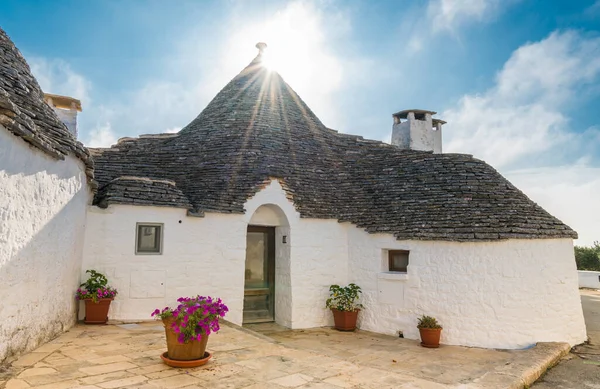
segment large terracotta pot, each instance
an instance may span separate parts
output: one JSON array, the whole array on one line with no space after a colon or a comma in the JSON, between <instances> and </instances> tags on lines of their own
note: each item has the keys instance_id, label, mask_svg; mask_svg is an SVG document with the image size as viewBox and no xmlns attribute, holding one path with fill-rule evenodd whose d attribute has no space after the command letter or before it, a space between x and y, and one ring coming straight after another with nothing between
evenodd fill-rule
<instances>
[{"instance_id":1,"label":"large terracotta pot","mask_svg":"<svg viewBox=\"0 0 600 389\"><path fill-rule=\"evenodd\" d=\"M435 329L423 328L419 328L420 335L422 340L421 345L428 348L438 348L439 346L441 333L442 329L441 328Z\"/></svg>"},{"instance_id":2,"label":"large terracotta pot","mask_svg":"<svg viewBox=\"0 0 600 389\"><path fill-rule=\"evenodd\" d=\"M334 308L332 310L334 318L335 328L341 331L354 331L356 328L357 317L360 310L352 311L354 312L346 311L340 311Z\"/></svg>"},{"instance_id":3,"label":"large terracotta pot","mask_svg":"<svg viewBox=\"0 0 600 389\"><path fill-rule=\"evenodd\" d=\"M108 313L112 299L113 298L107 298L105 299L99 299L96 303L91 299L85 299L85 313L84 322L87 324L105 324L108 320Z\"/></svg>"},{"instance_id":4,"label":"large terracotta pot","mask_svg":"<svg viewBox=\"0 0 600 389\"><path fill-rule=\"evenodd\" d=\"M175 319L164 319L163 322L165 330L167 345L167 352L168 358L172 360L185 361L198 360L204 358L208 340L208 336L203 336L200 341L194 340L183 344L179 343L177 339L178 335L172 330L171 326L174 320Z\"/></svg>"}]
</instances>

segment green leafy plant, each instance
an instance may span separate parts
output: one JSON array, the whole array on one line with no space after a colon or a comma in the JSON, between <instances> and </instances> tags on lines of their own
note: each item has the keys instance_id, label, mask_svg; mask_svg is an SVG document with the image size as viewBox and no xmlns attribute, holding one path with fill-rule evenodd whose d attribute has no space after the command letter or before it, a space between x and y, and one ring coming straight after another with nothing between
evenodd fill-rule
<instances>
[{"instance_id":1,"label":"green leafy plant","mask_svg":"<svg viewBox=\"0 0 600 389\"><path fill-rule=\"evenodd\" d=\"M336 309L340 311L344 311L353 312L363 308L362 304L356 302L359 298L362 292L360 287L354 283L350 283L347 287L341 287L338 285L331 285L329 289L330 293L330 297L326 301L326 308Z\"/></svg>"},{"instance_id":2,"label":"green leafy plant","mask_svg":"<svg viewBox=\"0 0 600 389\"><path fill-rule=\"evenodd\" d=\"M90 274L90 275L87 281L81 284L80 283L80 287L85 287L86 290L90 291L94 291L98 289L103 288L107 286L108 281L105 275L94 270L88 270L85 272Z\"/></svg>"},{"instance_id":3,"label":"green leafy plant","mask_svg":"<svg viewBox=\"0 0 600 389\"><path fill-rule=\"evenodd\" d=\"M76 292L76 298L80 300L92 299L96 303L99 299L108 298L113 298L117 295L117 290L108 286L107 287L108 281L105 275L94 270L87 270L86 273L90 274L88 280L80 285Z\"/></svg>"},{"instance_id":4,"label":"green leafy plant","mask_svg":"<svg viewBox=\"0 0 600 389\"><path fill-rule=\"evenodd\" d=\"M422 317L418 319L418 323L417 328L422 329L420 328L427 329L442 329L442 327L434 317L423 315Z\"/></svg>"}]
</instances>

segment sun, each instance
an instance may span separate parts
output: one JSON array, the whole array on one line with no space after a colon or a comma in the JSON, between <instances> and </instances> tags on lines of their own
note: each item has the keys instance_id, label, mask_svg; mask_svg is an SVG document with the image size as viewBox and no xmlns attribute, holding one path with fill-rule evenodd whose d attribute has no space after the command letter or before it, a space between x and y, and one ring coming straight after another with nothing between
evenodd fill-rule
<instances>
[{"instance_id":1,"label":"sun","mask_svg":"<svg viewBox=\"0 0 600 389\"><path fill-rule=\"evenodd\" d=\"M314 33L307 29L311 23L304 23L300 20L293 19L286 15L280 15L264 25L260 34L261 41L266 43L263 52L263 62L268 69L279 73L285 78L293 79L298 77L316 65L311 62L311 47L314 42Z\"/></svg>"},{"instance_id":2,"label":"sun","mask_svg":"<svg viewBox=\"0 0 600 389\"><path fill-rule=\"evenodd\" d=\"M262 59L263 65L272 71L276 71L285 76L291 76L298 75L299 72L308 65L305 58L300 57L301 51L297 51L293 49L294 45L291 41L289 46L280 41L282 38L271 37L271 39L264 40L269 43L267 47L266 43L262 51ZM257 46L262 44L260 42Z\"/></svg>"},{"instance_id":3,"label":"sun","mask_svg":"<svg viewBox=\"0 0 600 389\"><path fill-rule=\"evenodd\" d=\"M310 102L314 109L321 110L320 114L325 118L336 116L333 106L332 94L341 88L346 67L338 52L341 49L337 25L331 32L328 20L309 2L292 2L283 9L259 20L247 20L232 31L227 41L226 48L223 52L224 57L223 64L232 68L227 70L232 74L237 71L239 66L247 65L248 58L254 58L257 53L255 46L257 42L264 42L267 46L263 48L262 58L263 66L273 74L278 74L287 85L306 101ZM352 64L347 69L353 69Z\"/></svg>"},{"instance_id":4,"label":"sun","mask_svg":"<svg viewBox=\"0 0 600 389\"><path fill-rule=\"evenodd\" d=\"M262 42L258 42L255 46L259 51L261 55L261 60L262 66L266 67L269 71L276 70L276 64L271 53L271 51L266 43Z\"/></svg>"}]
</instances>

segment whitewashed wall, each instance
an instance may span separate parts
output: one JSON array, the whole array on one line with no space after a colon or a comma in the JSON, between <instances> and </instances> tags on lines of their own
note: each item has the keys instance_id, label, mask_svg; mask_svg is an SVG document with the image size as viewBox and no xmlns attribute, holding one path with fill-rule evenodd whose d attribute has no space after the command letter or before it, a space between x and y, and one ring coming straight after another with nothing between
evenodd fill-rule
<instances>
[{"instance_id":1,"label":"whitewashed wall","mask_svg":"<svg viewBox=\"0 0 600 389\"><path fill-rule=\"evenodd\" d=\"M242 323L246 234L247 226L251 224L276 226L276 251L279 257L276 261L276 320L282 324L294 327L311 327L331 324L331 314L323 307L329 285L336 282L342 283L347 281L347 233L335 220L301 219L278 182L274 181L246 202L244 215L208 213L202 218L188 217L185 210L171 208L112 205L105 210L91 205L88 210L82 279L87 268L105 272L111 283L120 293L112 304L109 314L110 319L126 321L148 320L153 309L175 304L177 297L200 294L221 297L230 309L227 319L236 324ZM163 255L135 255L135 229L138 222L164 223ZM282 235L287 235L287 244L282 243Z\"/></svg>"},{"instance_id":2,"label":"whitewashed wall","mask_svg":"<svg viewBox=\"0 0 600 389\"><path fill-rule=\"evenodd\" d=\"M121 293L113 303L110 314L111 319L128 321L147 320L153 309L173 304L178 297L199 294L207 294L223 298L230 309L227 319L237 324L242 323L246 230L248 224L276 226L276 322L292 328L308 328L332 324L332 315L324 306L330 284L355 282L363 288L365 309L359 316L359 326L366 330L395 335L401 330L406 338L418 339L417 317L424 314L436 316L444 326L442 343L497 348L522 348L539 341L566 341L572 344L584 342L586 335L578 292L572 240L518 240L472 243L397 241L391 235L369 234L349 224L335 221L300 218L277 180L272 182L245 203L246 214L242 215L209 213L203 218L187 217L184 209L114 205L105 210L89 207L83 270L91 268L105 272ZM134 255L136 222L165 223L163 255ZM410 249L410 264L406 275L386 273L386 249ZM287 235L287 244L282 242L283 235Z\"/></svg>"},{"instance_id":3,"label":"whitewashed wall","mask_svg":"<svg viewBox=\"0 0 600 389\"><path fill-rule=\"evenodd\" d=\"M75 302L74 295L79 279L87 203L90 199L83 164L73 157L58 161L33 148L0 126L0 362L10 356L31 350L72 326L75 321Z\"/></svg>"},{"instance_id":4,"label":"whitewashed wall","mask_svg":"<svg viewBox=\"0 0 600 389\"><path fill-rule=\"evenodd\" d=\"M350 280L363 287L366 308L360 315L360 325L362 329L395 335L401 330L406 338L418 339L417 318L423 314L435 316L443 326L441 343L494 348L525 348L539 341L564 341L574 345L582 342L587 338L578 291L572 239L519 240L473 243L410 241L397 241L391 236L382 234L370 235L358 229L351 229L349 234L350 260L349 264ZM385 249L400 249L411 250L407 275L386 274L387 259Z\"/></svg>"},{"instance_id":5,"label":"whitewashed wall","mask_svg":"<svg viewBox=\"0 0 600 389\"><path fill-rule=\"evenodd\" d=\"M596 271L578 271L579 287L582 288L589 288L600 289L600 272Z\"/></svg>"},{"instance_id":6,"label":"whitewashed wall","mask_svg":"<svg viewBox=\"0 0 600 389\"><path fill-rule=\"evenodd\" d=\"M176 299L183 296L208 295L222 298L231 309L228 318L235 323L240 322L243 292L238 286L244 281L244 266L245 244L241 239L245 234L246 227L239 216L207 214L205 218L187 217L184 209L161 207L141 207L121 205L111 205L106 210L94 206L88 207L88 221L85 233L85 243L81 279L86 279L85 270L92 269L102 272L108 277L110 285L117 288L119 293L111 305L109 319L129 321L148 320L153 309L176 305ZM163 244L162 255L135 255L136 222L163 223ZM84 310L80 309L80 318L83 318Z\"/></svg>"}]
</instances>

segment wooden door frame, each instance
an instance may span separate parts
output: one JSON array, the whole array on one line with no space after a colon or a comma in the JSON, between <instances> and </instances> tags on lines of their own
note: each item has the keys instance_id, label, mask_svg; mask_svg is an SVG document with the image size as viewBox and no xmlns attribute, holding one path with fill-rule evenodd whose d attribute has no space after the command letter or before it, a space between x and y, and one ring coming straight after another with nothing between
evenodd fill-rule
<instances>
[{"instance_id":1,"label":"wooden door frame","mask_svg":"<svg viewBox=\"0 0 600 389\"><path fill-rule=\"evenodd\" d=\"M275 321L275 252L275 248L276 244L275 239L275 226L264 226L248 225L247 229L247 233L252 232L262 232L267 234L267 245L268 279L269 286L271 299L270 303L272 306L273 321Z\"/></svg>"}]
</instances>

